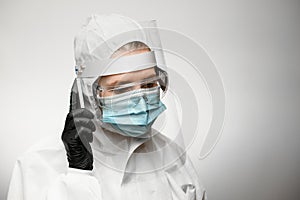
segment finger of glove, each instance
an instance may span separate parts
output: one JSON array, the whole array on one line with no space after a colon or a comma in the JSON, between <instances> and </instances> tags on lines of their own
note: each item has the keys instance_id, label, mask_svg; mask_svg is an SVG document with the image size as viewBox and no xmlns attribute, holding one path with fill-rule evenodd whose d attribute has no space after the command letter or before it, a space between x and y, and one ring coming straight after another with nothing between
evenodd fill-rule
<instances>
[{"instance_id":1,"label":"finger of glove","mask_svg":"<svg viewBox=\"0 0 300 200\"><path fill-rule=\"evenodd\" d=\"M77 127L84 127L89 129L93 132L96 131L96 127L91 119L84 118L80 118L76 117L78 118L74 118L74 123L77 129Z\"/></svg>"},{"instance_id":2,"label":"finger of glove","mask_svg":"<svg viewBox=\"0 0 300 200\"><path fill-rule=\"evenodd\" d=\"M92 155L92 151L90 143L91 142L93 141L89 139L91 138L86 137L82 137L81 140L83 145L89 154Z\"/></svg>"},{"instance_id":3,"label":"finger of glove","mask_svg":"<svg viewBox=\"0 0 300 200\"><path fill-rule=\"evenodd\" d=\"M80 109L73 110L72 113L73 117L75 118L79 117L80 118L84 118L93 119L94 117L93 113L90 111L84 108L80 108Z\"/></svg>"},{"instance_id":4,"label":"finger of glove","mask_svg":"<svg viewBox=\"0 0 300 200\"><path fill-rule=\"evenodd\" d=\"M93 131L91 129L81 126L77 131L78 134L75 137L77 140L78 136L83 143L86 142L84 141L91 142L93 141ZM84 145L86 145L85 143Z\"/></svg>"}]
</instances>

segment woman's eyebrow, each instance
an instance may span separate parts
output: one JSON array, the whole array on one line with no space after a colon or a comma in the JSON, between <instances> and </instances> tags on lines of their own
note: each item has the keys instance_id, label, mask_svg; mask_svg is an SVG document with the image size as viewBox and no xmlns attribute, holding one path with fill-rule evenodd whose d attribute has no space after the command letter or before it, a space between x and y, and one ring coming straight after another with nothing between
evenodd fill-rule
<instances>
[{"instance_id":1,"label":"woman's eyebrow","mask_svg":"<svg viewBox=\"0 0 300 200\"><path fill-rule=\"evenodd\" d=\"M110 82L105 86L110 87L112 87L121 85L135 82L139 82L137 81L132 81L128 79L126 81L126 77L125 80L121 79L119 80L115 80L111 82ZM142 78L144 79L142 79L138 81L143 81L147 79L153 78L157 75L155 74L150 74L149 76Z\"/></svg>"},{"instance_id":2,"label":"woman's eyebrow","mask_svg":"<svg viewBox=\"0 0 300 200\"><path fill-rule=\"evenodd\" d=\"M137 81L125 80L121 80L119 81L117 80L112 83L115 84L111 86L116 86L124 84L126 84L134 82L139 82ZM156 74L152 74L148 76L143 78L144 79L142 79L138 81L143 81L147 79L153 78L157 75Z\"/></svg>"}]
</instances>

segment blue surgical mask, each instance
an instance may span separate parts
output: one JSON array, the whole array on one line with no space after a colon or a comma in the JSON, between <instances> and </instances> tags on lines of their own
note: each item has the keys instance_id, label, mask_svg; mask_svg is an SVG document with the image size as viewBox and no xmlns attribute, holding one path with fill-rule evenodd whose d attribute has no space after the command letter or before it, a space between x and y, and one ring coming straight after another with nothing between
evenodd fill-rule
<instances>
[{"instance_id":1,"label":"blue surgical mask","mask_svg":"<svg viewBox=\"0 0 300 200\"><path fill-rule=\"evenodd\" d=\"M105 97L99 97L100 102L102 106L102 122L111 124L113 128L123 133L123 135L134 137L138 137L143 135L147 133L151 130L151 127L155 120L167 107L160 101L160 87L153 87L155 88L141 89L135 90L121 94Z\"/></svg>"}]
</instances>

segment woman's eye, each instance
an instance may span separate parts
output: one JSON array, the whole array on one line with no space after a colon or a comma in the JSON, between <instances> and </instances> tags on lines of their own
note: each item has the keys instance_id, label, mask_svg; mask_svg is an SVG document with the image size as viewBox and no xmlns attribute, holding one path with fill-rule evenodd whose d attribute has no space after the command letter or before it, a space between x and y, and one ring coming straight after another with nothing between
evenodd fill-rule
<instances>
[{"instance_id":1,"label":"woman's eye","mask_svg":"<svg viewBox=\"0 0 300 200\"><path fill-rule=\"evenodd\" d=\"M152 83L147 83L141 86L143 87L140 88L152 88L157 86L157 83L155 82L150 82Z\"/></svg>"}]
</instances>

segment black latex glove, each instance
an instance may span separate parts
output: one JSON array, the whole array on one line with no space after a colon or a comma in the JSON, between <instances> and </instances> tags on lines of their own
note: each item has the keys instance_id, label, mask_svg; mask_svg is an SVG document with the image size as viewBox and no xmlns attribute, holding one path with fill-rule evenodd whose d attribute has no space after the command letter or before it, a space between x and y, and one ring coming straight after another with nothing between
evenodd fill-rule
<instances>
[{"instance_id":1,"label":"black latex glove","mask_svg":"<svg viewBox=\"0 0 300 200\"><path fill-rule=\"evenodd\" d=\"M69 164L69 168L75 168L85 170L93 170L93 157L92 150L90 144L93 140L93 132L97 129L92 121L94 116L91 112L84 108L80 108L79 98L78 95L76 81L74 82L71 93L70 102L70 107L69 112L66 118L65 125L61 138L64 144L67 153L67 157Z\"/></svg>"}]
</instances>

